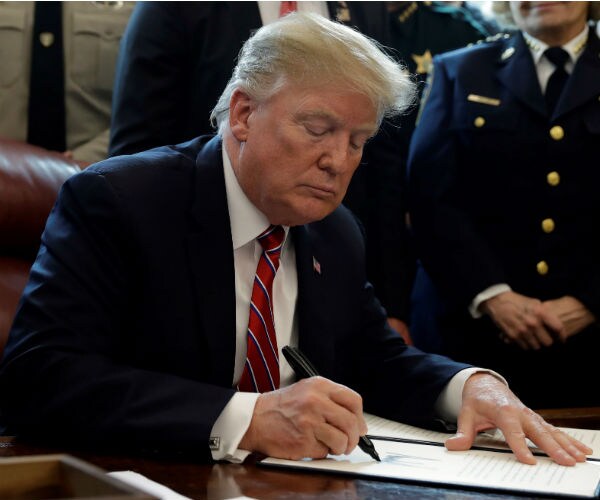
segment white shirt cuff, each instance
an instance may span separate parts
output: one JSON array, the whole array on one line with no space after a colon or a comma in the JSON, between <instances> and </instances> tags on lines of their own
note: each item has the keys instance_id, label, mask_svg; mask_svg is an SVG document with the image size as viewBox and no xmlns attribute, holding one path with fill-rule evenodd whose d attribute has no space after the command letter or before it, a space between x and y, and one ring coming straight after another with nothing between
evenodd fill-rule
<instances>
[{"instance_id":1,"label":"white shirt cuff","mask_svg":"<svg viewBox=\"0 0 600 500\"><path fill-rule=\"evenodd\" d=\"M478 310L481 303L485 301L502 293L512 290L509 285L505 284L496 284L489 287L480 293L474 298L469 307L469 311L472 317L476 319L482 316L482 313Z\"/></svg>"},{"instance_id":2,"label":"white shirt cuff","mask_svg":"<svg viewBox=\"0 0 600 500\"><path fill-rule=\"evenodd\" d=\"M438 416L447 422L456 422L462 406L462 395L465 383L470 376L480 372L489 373L501 381L508 386L507 381L499 374L491 370L473 367L461 370L453 376L440 394L435 404L435 410Z\"/></svg>"},{"instance_id":3,"label":"white shirt cuff","mask_svg":"<svg viewBox=\"0 0 600 500\"><path fill-rule=\"evenodd\" d=\"M210 440L211 455L214 460L226 460L235 463L242 463L251 452L250 451L238 449L239 444L246 432L250 424L257 399L260 395L259 393L237 392L229 401L215 422L212 429Z\"/></svg>"}]
</instances>

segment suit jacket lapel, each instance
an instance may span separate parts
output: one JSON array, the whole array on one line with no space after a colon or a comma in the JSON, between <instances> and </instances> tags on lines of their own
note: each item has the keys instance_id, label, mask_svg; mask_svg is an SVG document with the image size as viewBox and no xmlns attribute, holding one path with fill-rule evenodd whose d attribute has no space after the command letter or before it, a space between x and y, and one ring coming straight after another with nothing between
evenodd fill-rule
<instances>
[{"instance_id":1,"label":"suit jacket lapel","mask_svg":"<svg viewBox=\"0 0 600 500\"><path fill-rule=\"evenodd\" d=\"M223 386L231 387L235 360L235 285L233 252L221 154L222 148L221 140L217 136L204 146L198 156L196 161L195 196L191 211L192 218L196 223L188 235L188 254L197 296L197 310L209 351L206 358L210 364L210 382Z\"/></svg>"},{"instance_id":2,"label":"suit jacket lapel","mask_svg":"<svg viewBox=\"0 0 600 500\"><path fill-rule=\"evenodd\" d=\"M592 99L597 99L600 92L600 42L593 28L590 29L586 47L577 62L570 77L567 81L564 91L557 105L556 112L552 118L554 119L569 112L579 106Z\"/></svg>"},{"instance_id":3,"label":"suit jacket lapel","mask_svg":"<svg viewBox=\"0 0 600 500\"><path fill-rule=\"evenodd\" d=\"M499 62L500 68L497 74L498 78L502 83L506 87L526 106L531 108L540 114L547 115L546 106L539 84L532 57L530 52L521 33L519 31L515 36L508 40L506 45L500 56Z\"/></svg>"},{"instance_id":4,"label":"suit jacket lapel","mask_svg":"<svg viewBox=\"0 0 600 500\"><path fill-rule=\"evenodd\" d=\"M291 231L295 248L298 280L298 297L297 310L299 330L299 347L313 363L321 375L329 377L334 377L332 368L334 363L334 337L331 333L332 311L326 309L323 304L327 304L326 295L330 289L328 285L327 268L316 270L315 266L320 266L319 251L318 244L314 239L310 229L310 225L293 227Z\"/></svg>"}]
</instances>

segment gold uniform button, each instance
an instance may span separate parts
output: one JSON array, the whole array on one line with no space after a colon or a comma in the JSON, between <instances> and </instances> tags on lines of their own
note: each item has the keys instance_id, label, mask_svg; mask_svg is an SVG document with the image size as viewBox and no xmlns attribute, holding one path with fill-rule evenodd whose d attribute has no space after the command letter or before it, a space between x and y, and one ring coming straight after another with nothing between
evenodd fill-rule
<instances>
[{"instance_id":1,"label":"gold uniform button","mask_svg":"<svg viewBox=\"0 0 600 500\"><path fill-rule=\"evenodd\" d=\"M552 139L558 141L563 139L565 135L564 129L560 126L556 125L558 126L554 126L550 129L549 133Z\"/></svg>"},{"instance_id":2,"label":"gold uniform button","mask_svg":"<svg viewBox=\"0 0 600 500\"><path fill-rule=\"evenodd\" d=\"M545 233L550 233L554 231L555 227L555 223L552 218L547 218L543 220L541 224L542 228Z\"/></svg>"},{"instance_id":3,"label":"gold uniform button","mask_svg":"<svg viewBox=\"0 0 600 500\"><path fill-rule=\"evenodd\" d=\"M553 186L557 186L560 182L560 176L558 172L554 171L547 173L547 181L549 185Z\"/></svg>"},{"instance_id":4,"label":"gold uniform button","mask_svg":"<svg viewBox=\"0 0 600 500\"><path fill-rule=\"evenodd\" d=\"M485 120L483 117L479 116L475 118L474 123L475 127L480 128L484 126L485 124Z\"/></svg>"},{"instance_id":5,"label":"gold uniform button","mask_svg":"<svg viewBox=\"0 0 600 500\"><path fill-rule=\"evenodd\" d=\"M542 275L546 275L547 274L549 269L548 265L545 261L541 261L537 263L536 267L538 274Z\"/></svg>"}]
</instances>

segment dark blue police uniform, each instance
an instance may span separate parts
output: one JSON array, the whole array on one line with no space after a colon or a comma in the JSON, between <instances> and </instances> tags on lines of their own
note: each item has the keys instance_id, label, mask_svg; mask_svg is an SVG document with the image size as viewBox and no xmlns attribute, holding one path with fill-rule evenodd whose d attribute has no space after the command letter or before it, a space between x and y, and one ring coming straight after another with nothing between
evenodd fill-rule
<instances>
[{"instance_id":1,"label":"dark blue police uniform","mask_svg":"<svg viewBox=\"0 0 600 500\"><path fill-rule=\"evenodd\" d=\"M439 292L442 302L435 320L444 341L444 351L460 359L499 370L527 405L534 406L600 405L600 392L588 388L584 381L597 379L595 361L600 343L600 330L595 323L567 341L539 351L526 351L499 341L499 330L488 317L473 320L467 308L476 295L492 285L506 282L515 292L545 300L571 295L583 303L597 318L600 313L600 247L596 233L600 225L600 170L597 165L600 132L600 42L592 29L553 114L547 111L530 51L521 32L511 36L497 36L494 40L434 58L434 72L431 90L412 141L409 162L409 192L412 227L427 276L420 276L431 296Z\"/></svg>"}]
</instances>

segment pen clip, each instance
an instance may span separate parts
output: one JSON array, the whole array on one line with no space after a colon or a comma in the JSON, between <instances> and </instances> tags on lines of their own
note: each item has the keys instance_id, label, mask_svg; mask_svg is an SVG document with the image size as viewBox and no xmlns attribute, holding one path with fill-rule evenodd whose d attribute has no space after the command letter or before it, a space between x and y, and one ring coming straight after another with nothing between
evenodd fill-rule
<instances>
[{"instance_id":1,"label":"pen clip","mask_svg":"<svg viewBox=\"0 0 600 500\"><path fill-rule=\"evenodd\" d=\"M284 346L282 349L282 353L298 377L305 378L319 375L313 364L308 359L298 348L290 346Z\"/></svg>"}]
</instances>

